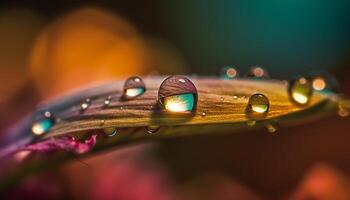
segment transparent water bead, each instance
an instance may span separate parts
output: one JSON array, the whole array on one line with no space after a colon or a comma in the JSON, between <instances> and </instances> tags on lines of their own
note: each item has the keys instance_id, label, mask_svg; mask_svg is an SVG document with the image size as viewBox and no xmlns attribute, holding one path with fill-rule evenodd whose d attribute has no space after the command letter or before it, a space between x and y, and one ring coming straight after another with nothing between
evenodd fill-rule
<instances>
[{"instance_id":1,"label":"transparent water bead","mask_svg":"<svg viewBox=\"0 0 350 200\"><path fill-rule=\"evenodd\" d=\"M88 98L84 100L84 101L81 105L81 111L85 111L87 108L88 110L88 108L91 104L91 99Z\"/></svg>"},{"instance_id":2,"label":"transparent water bead","mask_svg":"<svg viewBox=\"0 0 350 200\"><path fill-rule=\"evenodd\" d=\"M146 128L148 133L153 134L151 133L156 133L158 130L159 132L160 126L156 125L151 125Z\"/></svg>"},{"instance_id":3,"label":"transparent water bead","mask_svg":"<svg viewBox=\"0 0 350 200\"><path fill-rule=\"evenodd\" d=\"M112 97L110 96L108 96L104 101L104 106L106 107L110 105Z\"/></svg>"},{"instance_id":4,"label":"transparent water bead","mask_svg":"<svg viewBox=\"0 0 350 200\"><path fill-rule=\"evenodd\" d=\"M265 95L261 94L255 94L251 96L248 103L248 109L250 113L255 114L263 114L268 112L269 108L269 101L267 97Z\"/></svg>"},{"instance_id":5,"label":"transparent water bead","mask_svg":"<svg viewBox=\"0 0 350 200\"><path fill-rule=\"evenodd\" d=\"M192 82L187 78L183 76L170 76L162 82L158 92L158 102L161 108L167 112L174 113L192 113L195 111L197 103L197 92L196 88Z\"/></svg>"},{"instance_id":6,"label":"transparent water bead","mask_svg":"<svg viewBox=\"0 0 350 200\"><path fill-rule=\"evenodd\" d=\"M143 81L140 77L136 76L134 76L127 79L124 84L123 91L123 98L126 99L131 99L141 95L146 91L146 89L145 85Z\"/></svg>"},{"instance_id":7,"label":"transparent water bead","mask_svg":"<svg viewBox=\"0 0 350 200\"><path fill-rule=\"evenodd\" d=\"M329 73L325 71L313 71L309 73L308 72L308 77L312 82L312 86L314 90L321 91L328 91L339 92L340 90L340 86L336 78Z\"/></svg>"},{"instance_id":8,"label":"transparent water bead","mask_svg":"<svg viewBox=\"0 0 350 200\"><path fill-rule=\"evenodd\" d=\"M294 102L300 105L304 105L308 103L311 98L313 91L313 89L311 81L304 77L298 77L300 78L295 79L290 82L288 90L290 97L292 100Z\"/></svg>"},{"instance_id":9,"label":"transparent water bead","mask_svg":"<svg viewBox=\"0 0 350 200\"><path fill-rule=\"evenodd\" d=\"M118 132L116 128L114 127L107 127L109 128L105 128L103 129L105 134L111 137L115 136L115 134L116 136Z\"/></svg>"},{"instance_id":10,"label":"transparent water bead","mask_svg":"<svg viewBox=\"0 0 350 200\"><path fill-rule=\"evenodd\" d=\"M234 66L225 66L221 71L221 77L224 79L232 79L237 78L239 74L238 73L238 72Z\"/></svg>"},{"instance_id":11,"label":"transparent water bead","mask_svg":"<svg viewBox=\"0 0 350 200\"><path fill-rule=\"evenodd\" d=\"M39 136L40 135L47 133L53 126L55 122L55 120L50 112L45 112L44 116L45 118L40 120L36 122L32 125L32 133Z\"/></svg>"},{"instance_id":12,"label":"transparent water bead","mask_svg":"<svg viewBox=\"0 0 350 200\"><path fill-rule=\"evenodd\" d=\"M255 66L251 68L246 76L252 78L268 78L270 77L267 71L265 71L267 70L259 66Z\"/></svg>"}]
</instances>

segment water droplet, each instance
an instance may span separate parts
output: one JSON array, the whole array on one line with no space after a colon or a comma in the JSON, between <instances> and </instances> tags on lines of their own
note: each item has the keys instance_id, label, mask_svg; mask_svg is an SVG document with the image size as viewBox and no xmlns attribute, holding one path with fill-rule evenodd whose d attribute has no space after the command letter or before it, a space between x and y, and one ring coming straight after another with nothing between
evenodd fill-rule
<instances>
[{"instance_id":1,"label":"water droplet","mask_svg":"<svg viewBox=\"0 0 350 200\"><path fill-rule=\"evenodd\" d=\"M145 85L143 81L140 77L134 76L127 79L124 84L124 91L123 98L127 100L130 99L134 98L143 94L146 90Z\"/></svg>"},{"instance_id":2,"label":"water droplet","mask_svg":"<svg viewBox=\"0 0 350 200\"><path fill-rule=\"evenodd\" d=\"M50 112L45 112L44 116L45 118L40 120L36 122L32 125L32 133L36 135L41 135L48 132L51 129L55 122L55 120L52 115L53 114L48 115L48 114ZM47 115L50 117L46 117Z\"/></svg>"},{"instance_id":3,"label":"water droplet","mask_svg":"<svg viewBox=\"0 0 350 200\"><path fill-rule=\"evenodd\" d=\"M181 76L170 76L162 82L158 92L158 102L161 107L166 111L173 113L192 113L196 109L197 99L197 91L195 86L190 80L185 77Z\"/></svg>"},{"instance_id":4,"label":"water droplet","mask_svg":"<svg viewBox=\"0 0 350 200\"><path fill-rule=\"evenodd\" d=\"M147 127L147 132L151 134L154 133L156 133L160 128L160 126L156 125L151 125Z\"/></svg>"},{"instance_id":5,"label":"water droplet","mask_svg":"<svg viewBox=\"0 0 350 200\"><path fill-rule=\"evenodd\" d=\"M261 94L255 94L251 96L248 103L248 111L252 114L264 114L268 112L269 108L269 101L267 97L265 95Z\"/></svg>"},{"instance_id":6,"label":"water droplet","mask_svg":"<svg viewBox=\"0 0 350 200\"><path fill-rule=\"evenodd\" d=\"M238 77L238 72L235 67L231 66L226 66L222 69L221 73L221 77L224 79L233 79L237 77Z\"/></svg>"},{"instance_id":7,"label":"water droplet","mask_svg":"<svg viewBox=\"0 0 350 200\"><path fill-rule=\"evenodd\" d=\"M201 115L203 117L207 116L206 115L206 112L202 112Z\"/></svg>"},{"instance_id":8,"label":"water droplet","mask_svg":"<svg viewBox=\"0 0 350 200\"><path fill-rule=\"evenodd\" d=\"M110 105L112 97L110 96L108 96L104 101L104 106L106 107Z\"/></svg>"},{"instance_id":9,"label":"water droplet","mask_svg":"<svg viewBox=\"0 0 350 200\"><path fill-rule=\"evenodd\" d=\"M259 66L255 66L251 68L246 76L248 77L255 78L269 78L269 75L267 71L263 68Z\"/></svg>"},{"instance_id":10,"label":"water droplet","mask_svg":"<svg viewBox=\"0 0 350 200\"><path fill-rule=\"evenodd\" d=\"M257 122L253 120L249 120L247 123L248 126L253 127L256 123Z\"/></svg>"},{"instance_id":11,"label":"water droplet","mask_svg":"<svg viewBox=\"0 0 350 200\"><path fill-rule=\"evenodd\" d=\"M290 96L293 101L294 102L300 105L304 105L308 103L312 95L313 91L312 85L310 81L304 77L300 77L296 79L291 81L289 85L288 91Z\"/></svg>"},{"instance_id":12,"label":"water droplet","mask_svg":"<svg viewBox=\"0 0 350 200\"><path fill-rule=\"evenodd\" d=\"M312 85L313 89L319 91L323 91L327 90L329 91L338 92L340 91L340 87L338 82L335 78L334 76L333 76L329 73L325 71L313 71L309 73L308 74L308 78L312 81Z\"/></svg>"},{"instance_id":13,"label":"water droplet","mask_svg":"<svg viewBox=\"0 0 350 200\"><path fill-rule=\"evenodd\" d=\"M341 104L339 104L338 107L338 115L341 117L345 117L349 116L349 112L348 109Z\"/></svg>"},{"instance_id":14,"label":"water droplet","mask_svg":"<svg viewBox=\"0 0 350 200\"><path fill-rule=\"evenodd\" d=\"M268 122L270 123L265 123L265 127L268 132L270 133L274 133L278 130L279 126L277 122Z\"/></svg>"},{"instance_id":15,"label":"water droplet","mask_svg":"<svg viewBox=\"0 0 350 200\"><path fill-rule=\"evenodd\" d=\"M91 100L88 98L86 99L85 100L81 105L81 111L85 111L91 104Z\"/></svg>"},{"instance_id":16,"label":"water droplet","mask_svg":"<svg viewBox=\"0 0 350 200\"><path fill-rule=\"evenodd\" d=\"M107 127L109 128L105 128L103 129L105 134L111 137L115 136L118 132L116 128L114 127Z\"/></svg>"},{"instance_id":17,"label":"water droplet","mask_svg":"<svg viewBox=\"0 0 350 200\"><path fill-rule=\"evenodd\" d=\"M235 95L232 97L236 100L238 97L239 96Z\"/></svg>"}]
</instances>

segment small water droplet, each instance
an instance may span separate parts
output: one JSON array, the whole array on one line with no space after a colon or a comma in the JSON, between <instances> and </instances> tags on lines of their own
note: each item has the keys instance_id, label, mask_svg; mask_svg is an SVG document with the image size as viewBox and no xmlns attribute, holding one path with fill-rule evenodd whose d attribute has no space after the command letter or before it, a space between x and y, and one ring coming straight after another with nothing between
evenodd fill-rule
<instances>
[{"instance_id":1,"label":"small water droplet","mask_svg":"<svg viewBox=\"0 0 350 200\"><path fill-rule=\"evenodd\" d=\"M275 133L279 128L279 126L277 122L268 122L270 123L265 123L265 127L268 132L271 133Z\"/></svg>"},{"instance_id":2,"label":"small water droplet","mask_svg":"<svg viewBox=\"0 0 350 200\"><path fill-rule=\"evenodd\" d=\"M206 112L202 112L201 115L203 117L207 116L206 115Z\"/></svg>"},{"instance_id":3,"label":"small water droplet","mask_svg":"<svg viewBox=\"0 0 350 200\"><path fill-rule=\"evenodd\" d=\"M339 104L338 107L338 115L341 117L348 117L349 116L349 112L348 109L343 106L344 105Z\"/></svg>"},{"instance_id":4,"label":"small water droplet","mask_svg":"<svg viewBox=\"0 0 350 200\"><path fill-rule=\"evenodd\" d=\"M221 71L221 77L224 79L233 79L237 77L238 77L239 73L238 75L238 72L235 67L231 66L225 66Z\"/></svg>"},{"instance_id":5,"label":"small water droplet","mask_svg":"<svg viewBox=\"0 0 350 200\"><path fill-rule=\"evenodd\" d=\"M105 128L103 129L105 134L111 137L112 137L118 134L118 132L116 128L114 127L107 127L109 128Z\"/></svg>"},{"instance_id":6,"label":"small water droplet","mask_svg":"<svg viewBox=\"0 0 350 200\"><path fill-rule=\"evenodd\" d=\"M257 121L251 120L250 119L247 123L247 125L251 127L255 126L256 122Z\"/></svg>"},{"instance_id":7,"label":"small water droplet","mask_svg":"<svg viewBox=\"0 0 350 200\"><path fill-rule=\"evenodd\" d=\"M291 81L288 88L288 92L292 101L300 105L304 105L308 103L312 95L313 91L312 85L311 81L310 81L304 77L300 77Z\"/></svg>"},{"instance_id":8,"label":"small water droplet","mask_svg":"<svg viewBox=\"0 0 350 200\"><path fill-rule=\"evenodd\" d=\"M110 105L112 97L110 96L108 96L104 101L104 106L106 107Z\"/></svg>"},{"instance_id":9,"label":"small water droplet","mask_svg":"<svg viewBox=\"0 0 350 200\"><path fill-rule=\"evenodd\" d=\"M234 100L235 100L239 97L236 95L233 96Z\"/></svg>"},{"instance_id":10,"label":"small water droplet","mask_svg":"<svg viewBox=\"0 0 350 200\"><path fill-rule=\"evenodd\" d=\"M255 66L251 68L246 76L252 78L269 78L269 74L268 73L265 69L259 66Z\"/></svg>"},{"instance_id":11,"label":"small water droplet","mask_svg":"<svg viewBox=\"0 0 350 200\"><path fill-rule=\"evenodd\" d=\"M91 101L88 97L87 99L85 99L83 103L81 105L81 111L85 111L87 109L89 109L87 108L91 105Z\"/></svg>"},{"instance_id":12,"label":"small water droplet","mask_svg":"<svg viewBox=\"0 0 350 200\"><path fill-rule=\"evenodd\" d=\"M308 72L308 77L312 82L312 86L314 90L320 91L324 91L328 90L329 91L338 92L340 91L340 87L338 82L334 76L333 76L329 73L325 71L313 71L309 73Z\"/></svg>"},{"instance_id":13,"label":"small water droplet","mask_svg":"<svg viewBox=\"0 0 350 200\"><path fill-rule=\"evenodd\" d=\"M148 133L153 134L151 133L156 133L160 128L160 126L156 125L151 125L146 128Z\"/></svg>"},{"instance_id":14,"label":"small water droplet","mask_svg":"<svg viewBox=\"0 0 350 200\"><path fill-rule=\"evenodd\" d=\"M181 76L170 76L162 82L158 92L158 103L165 111L173 113L192 113L195 111L197 102L197 91L195 86L190 80L185 77Z\"/></svg>"},{"instance_id":15,"label":"small water droplet","mask_svg":"<svg viewBox=\"0 0 350 200\"><path fill-rule=\"evenodd\" d=\"M252 114L264 114L268 112L269 108L269 101L267 97L265 95L261 94L255 94L251 96L248 103L248 111Z\"/></svg>"},{"instance_id":16,"label":"small water droplet","mask_svg":"<svg viewBox=\"0 0 350 200\"><path fill-rule=\"evenodd\" d=\"M145 85L143 81L140 77L134 76L127 79L124 84L124 90L123 97L121 98L128 100L128 99L132 99L143 94L146 90L146 89Z\"/></svg>"},{"instance_id":17,"label":"small water droplet","mask_svg":"<svg viewBox=\"0 0 350 200\"><path fill-rule=\"evenodd\" d=\"M32 133L38 136L48 132L51 129L55 122L55 120L52 115L51 112L49 116L50 117L46 117L47 113L46 111L44 115L45 118L40 120L36 122L32 125Z\"/></svg>"}]
</instances>

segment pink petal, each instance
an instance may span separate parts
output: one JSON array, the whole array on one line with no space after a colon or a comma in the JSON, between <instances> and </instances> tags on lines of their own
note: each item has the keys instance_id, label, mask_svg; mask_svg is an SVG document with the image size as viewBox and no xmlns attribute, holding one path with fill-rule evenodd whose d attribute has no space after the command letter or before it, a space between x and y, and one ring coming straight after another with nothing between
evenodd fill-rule
<instances>
[{"instance_id":1,"label":"pink petal","mask_svg":"<svg viewBox=\"0 0 350 200\"><path fill-rule=\"evenodd\" d=\"M84 142L81 142L77 141L74 137L68 136L63 137L59 138L54 138L26 146L21 150L27 150L41 152L48 152L60 150L64 150L72 152L79 154L82 154L87 152L91 150L95 144L97 135L93 135Z\"/></svg>"}]
</instances>

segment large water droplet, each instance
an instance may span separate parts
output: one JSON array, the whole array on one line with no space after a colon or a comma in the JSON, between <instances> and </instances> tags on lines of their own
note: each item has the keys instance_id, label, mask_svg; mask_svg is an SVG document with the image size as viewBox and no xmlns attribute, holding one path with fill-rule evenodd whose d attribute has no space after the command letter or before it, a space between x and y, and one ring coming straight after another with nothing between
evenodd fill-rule
<instances>
[{"instance_id":1,"label":"large water droplet","mask_svg":"<svg viewBox=\"0 0 350 200\"><path fill-rule=\"evenodd\" d=\"M190 80L185 77L181 76L171 76L163 81L159 89L158 96L158 102L162 109L168 112L175 113L191 113L196 110L197 100L197 91L195 86Z\"/></svg>"},{"instance_id":2,"label":"large water droplet","mask_svg":"<svg viewBox=\"0 0 350 200\"><path fill-rule=\"evenodd\" d=\"M238 72L235 67L231 66L225 66L221 71L221 77L224 79L233 79L237 77L238 77L239 73L238 75Z\"/></svg>"},{"instance_id":3,"label":"large water droplet","mask_svg":"<svg viewBox=\"0 0 350 200\"><path fill-rule=\"evenodd\" d=\"M51 113L49 112L45 112L44 116L45 118L40 120L36 122L32 125L32 133L36 135L41 135L48 132L51 129L55 122L55 120Z\"/></svg>"},{"instance_id":4,"label":"large water droplet","mask_svg":"<svg viewBox=\"0 0 350 200\"><path fill-rule=\"evenodd\" d=\"M300 77L296 79L291 81L289 85L288 91L291 99L296 103L300 105L304 105L308 103L312 95L313 91L313 89L311 81L304 77Z\"/></svg>"},{"instance_id":5,"label":"large water droplet","mask_svg":"<svg viewBox=\"0 0 350 200\"><path fill-rule=\"evenodd\" d=\"M313 71L309 73L308 72L308 77L312 82L312 86L314 90L321 91L328 91L339 92L340 90L340 86L338 82L335 78L334 76L333 76L329 73L325 71Z\"/></svg>"},{"instance_id":6,"label":"large water droplet","mask_svg":"<svg viewBox=\"0 0 350 200\"><path fill-rule=\"evenodd\" d=\"M267 97L265 95L261 94L255 94L251 96L248 103L248 111L252 114L264 114L268 112L269 108L269 101Z\"/></svg>"},{"instance_id":7,"label":"large water droplet","mask_svg":"<svg viewBox=\"0 0 350 200\"><path fill-rule=\"evenodd\" d=\"M146 89L145 85L143 81L140 77L134 76L127 79L124 84L124 89L123 98L127 100L130 99L134 98L143 94L146 90Z\"/></svg>"},{"instance_id":8,"label":"large water droplet","mask_svg":"<svg viewBox=\"0 0 350 200\"><path fill-rule=\"evenodd\" d=\"M87 108L88 110L88 108L91 104L91 99L88 98L84 100L84 101L81 105L81 111L85 111Z\"/></svg>"},{"instance_id":9,"label":"large water droplet","mask_svg":"<svg viewBox=\"0 0 350 200\"><path fill-rule=\"evenodd\" d=\"M117 135L118 133L117 129L114 127L107 127L109 128L105 128L103 129L105 134L111 137Z\"/></svg>"},{"instance_id":10,"label":"large water droplet","mask_svg":"<svg viewBox=\"0 0 350 200\"><path fill-rule=\"evenodd\" d=\"M156 125L151 125L147 127L147 132L153 134L151 133L156 133L160 128L160 126Z\"/></svg>"},{"instance_id":11,"label":"large water droplet","mask_svg":"<svg viewBox=\"0 0 350 200\"><path fill-rule=\"evenodd\" d=\"M267 71L263 68L259 66L255 66L251 68L246 76L248 77L255 78L269 78L269 75Z\"/></svg>"}]
</instances>

